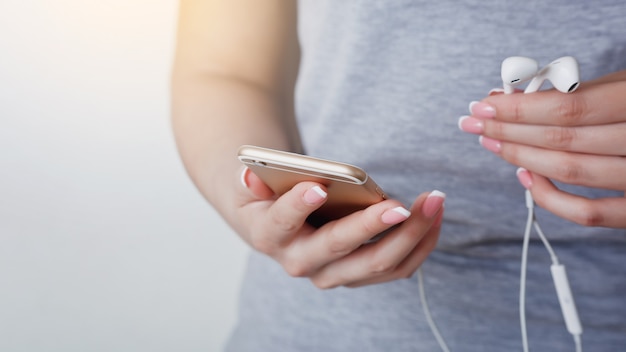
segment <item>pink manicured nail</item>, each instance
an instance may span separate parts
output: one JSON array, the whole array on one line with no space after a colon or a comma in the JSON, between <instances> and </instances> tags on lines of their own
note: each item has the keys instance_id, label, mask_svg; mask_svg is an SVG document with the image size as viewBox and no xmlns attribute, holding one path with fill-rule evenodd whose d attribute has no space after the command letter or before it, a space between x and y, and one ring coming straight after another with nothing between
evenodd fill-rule
<instances>
[{"instance_id":1,"label":"pink manicured nail","mask_svg":"<svg viewBox=\"0 0 626 352\"><path fill-rule=\"evenodd\" d=\"M317 204L323 200L327 197L327 193L318 186L314 186L308 190L304 193L304 199L306 203L311 204Z\"/></svg>"},{"instance_id":2,"label":"pink manicured nail","mask_svg":"<svg viewBox=\"0 0 626 352\"><path fill-rule=\"evenodd\" d=\"M249 170L250 169L246 166L243 170L240 176L240 180L242 184L245 188L249 188L249 185L247 181L247 177Z\"/></svg>"},{"instance_id":3,"label":"pink manicured nail","mask_svg":"<svg viewBox=\"0 0 626 352\"><path fill-rule=\"evenodd\" d=\"M505 92L504 88L493 88L495 89L491 89L488 93L488 96L498 95L500 94L504 94ZM515 93L520 93L524 91L524 90L516 88L514 90Z\"/></svg>"},{"instance_id":4,"label":"pink manicured nail","mask_svg":"<svg viewBox=\"0 0 626 352\"><path fill-rule=\"evenodd\" d=\"M481 118L490 119L494 118L496 114L495 110L493 107L486 103L482 102L475 102L475 101L470 103L469 108L470 111L473 116Z\"/></svg>"},{"instance_id":5,"label":"pink manicured nail","mask_svg":"<svg viewBox=\"0 0 626 352\"><path fill-rule=\"evenodd\" d=\"M425 217L431 218L437 214L442 207L444 203L446 194L437 190L434 190L429 194L422 207L422 212Z\"/></svg>"},{"instance_id":6,"label":"pink manicured nail","mask_svg":"<svg viewBox=\"0 0 626 352\"><path fill-rule=\"evenodd\" d=\"M501 150L501 142L497 140L482 136L480 136L479 139L480 144L486 149L493 152L498 154Z\"/></svg>"},{"instance_id":7,"label":"pink manicured nail","mask_svg":"<svg viewBox=\"0 0 626 352\"><path fill-rule=\"evenodd\" d=\"M383 213L381 218L382 222L386 224L393 225L397 224L405 220L409 217L411 213L406 209L402 207L396 207L388 210Z\"/></svg>"},{"instance_id":8,"label":"pink manicured nail","mask_svg":"<svg viewBox=\"0 0 626 352\"><path fill-rule=\"evenodd\" d=\"M529 171L521 167L517 169L516 174L520 183L527 189L530 189L532 185L532 176Z\"/></svg>"},{"instance_id":9,"label":"pink manicured nail","mask_svg":"<svg viewBox=\"0 0 626 352\"><path fill-rule=\"evenodd\" d=\"M490 96L499 94L503 94L504 92L504 88L493 88L495 89L491 89L488 93L488 96Z\"/></svg>"},{"instance_id":10,"label":"pink manicured nail","mask_svg":"<svg viewBox=\"0 0 626 352\"><path fill-rule=\"evenodd\" d=\"M459 129L465 132L476 134L482 134L484 127L483 121L479 119L468 116L462 116L458 121L458 125Z\"/></svg>"}]
</instances>

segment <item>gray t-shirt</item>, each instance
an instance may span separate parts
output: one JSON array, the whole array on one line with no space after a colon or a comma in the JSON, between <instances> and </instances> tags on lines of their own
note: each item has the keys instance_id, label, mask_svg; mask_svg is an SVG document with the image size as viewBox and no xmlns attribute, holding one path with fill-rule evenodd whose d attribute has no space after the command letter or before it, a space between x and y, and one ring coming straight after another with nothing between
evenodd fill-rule
<instances>
[{"instance_id":1,"label":"gray t-shirt","mask_svg":"<svg viewBox=\"0 0 626 352\"><path fill-rule=\"evenodd\" d=\"M299 27L302 50L302 59L296 97L296 110L305 150L308 154L355 164L365 169L389 194L409 205L416 195L436 188L447 193L445 217L439 245L423 266L426 291L432 313L452 351L505 351L521 349L518 303L521 246L526 217L524 190L515 177L515 168L479 146L477 137L458 131L457 118L467 113L468 102L482 99L491 88L501 87L500 64L505 57L517 55L532 57L544 65L561 56L570 55L578 58L583 81L626 68L626 1L601 1L407 1L303 0L299 2ZM416 278L356 289L317 290L307 279L292 279L271 259L252 253L241 295L238 323L226 348L230 351L435 351L439 349L425 320L419 298ZM566 265L584 329L583 344L588 351L614 351L626 349L626 232L622 230L583 228L539 209L537 216L560 259ZM550 274L550 258L535 235L530 246L527 293L527 316L531 351L564 351L573 350L572 338L566 331ZM568 190L586 196L623 196L623 193L559 185Z\"/></svg>"}]
</instances>

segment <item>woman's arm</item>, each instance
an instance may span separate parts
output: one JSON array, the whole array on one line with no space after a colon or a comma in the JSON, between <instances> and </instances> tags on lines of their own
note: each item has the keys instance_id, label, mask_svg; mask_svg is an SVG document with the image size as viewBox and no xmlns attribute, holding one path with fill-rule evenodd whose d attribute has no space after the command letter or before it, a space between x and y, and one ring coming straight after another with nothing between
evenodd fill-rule
<instances>
[{"instance_id":1,"label":"woman's arm","mask_svg":"<svg viewBox=\"0 0 626 352\"><path fill-rule=\"evenodd\" d=\"M309 215L326 201L327 190L324 185L312 182L301 182L280 197L275 197L266 185L239 164L235 153L241 144L252 144L284 150L300 151L300 143L294 120L293 96L298 60L295 1L287 0L212 0L182 0L177 50L172 82L172 100L174 132L183 161L192 179L203 194L242 238L256 250L269 256L281 264L289 275L309 278L317 287L362 286L409 277L433 250L439 235L443 210L444 195L440 192L422 193L408 210L397 200L388 199L318 228L311 226L306 220ZM376 235L399 224L375 244L362 245Z\"/></svg>"},{"instance_id":2,"label":"woman's arm","mask_svg":"<svg viewBox=\"0 0 626 352\"><path fill-rule=\"evenodd\" d=\"M299 151L300 145L294 121L293 94L299 57L296 30L296 10L294 1L282 0L257 1L253 0L181 0L175 62L172 75L172 116L174 133L181 157L190 176L202 193L222 215L233 207L227 201L234 198L230 185L240 167L235 153L241 144L253 144L285 150Z\"/></svg>"}]
</instances>

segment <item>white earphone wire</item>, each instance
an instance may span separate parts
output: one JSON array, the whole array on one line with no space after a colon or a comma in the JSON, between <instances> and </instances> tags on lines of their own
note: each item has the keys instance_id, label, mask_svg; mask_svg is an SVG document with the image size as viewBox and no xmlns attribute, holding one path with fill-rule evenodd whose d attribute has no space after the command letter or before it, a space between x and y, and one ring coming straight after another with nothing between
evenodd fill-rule
<instances>
[{"instance_id":1,"label":"white earphone wire","mask_svg":"<svg viewBox=\"0 0 626 352\"><path fill-rule=\"evenodd\" d=\"M424 285L424 280L422 271L421 267L417 269L418 287L419 295L423 310L425 316L428 324L433 335L437 341L442 351L446 352L450 352L450 351L444 339L440 333L438 328L432 317L426 297Z\"/></svg>"},{"instance_id":2,"label":"white earphone wire","mask_svg":"<svg viewBox=\"0 0 626 352\"><path fill-rule=\"evenodd\" d=\"M526 189L525 194L528 213L526 228L524 234L521 264L520 275L520 291L519 295L520 311L520 325L522 338L523 352L529 352L525 308L526 277L527 269L529 240L533 225L551 258L552 263L552 267L562 267L564 276L564 267L560 264L558 259L548 240L535 217L534 208L534 201L530 192ZM572 299L569 307L565 307L561 306L566 324L575 341L576 352L582 352L582 328ZM559 289L571 290L565 276L565 282L563 286L557 283L557 279L553 277L558 294ZM568 319L565 315L565 310L570 310L569 314L573 314L572 321L568 321Z\"/></svg>"},{"instance_id":3,"label":"white earphone wire","mask_svg":"<svg viewBox=\"0 0 626 352\"><path fill-rule=\"evenodd\" d=\"M550 256L552 263L551 267L557 293L568 331L572 334L575 344L576 352L582 352L582 327L580 323L567 278L564 267L560 264L558 259L547 238L543 232L535 216L534 209L534 201L529 190L526 190L525 194L526 206L528 209L528 215L523 238L523 243L521 260L519 302L520 320L520 326L522 338L523 352L529 352L527 329L527 324L525 311L526 295L526 283L528 259L529 242L532 229L534 227ZM422 269L418 267L417 272L419 294L425 317L433 335L437 341L442 351L449 352L449 349L433 319L426 299ZM532 93L539 90L542 82L533 82L525 89L524 93ZM505 94L509 94L513 93L512 87L505 84L504 88ZM565 306L560 297L564 290L567 297L567 302ZM533 61L525 60L531 62L537 64Z\"/></svg>"}]
</instances>

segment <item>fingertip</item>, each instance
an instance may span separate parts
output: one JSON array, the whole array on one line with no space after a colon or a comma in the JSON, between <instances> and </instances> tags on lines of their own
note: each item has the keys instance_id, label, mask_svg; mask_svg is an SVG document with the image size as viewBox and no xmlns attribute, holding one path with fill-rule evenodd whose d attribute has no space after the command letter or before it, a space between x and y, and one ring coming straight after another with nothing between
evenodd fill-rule
<instances>
[{"instance_id":1,"label":"fingertip","mask_svg":"<svg viewBox=\"0 0 626 352\"><path fill-rule=\"evenodd\" d=\"M445 202L446 194L437 190L433 190L427 197L423 204L422 209L422 213L425 217L429 218L433 218L439 213Z\"/></svg>"},{"instance_id":2,"label":"fingertip","mask_svg":"<svg viewBox=\"0 0 626 352\"><path fill-rule=\"evenodd\" d=\"M500 94L504 94L505 92L504 88L493 88L488 92L488 96L498 95Z\"/></svg>"},{"instance_id":3,"label":"fingertip","mask_svg":"<svg viewBox=\"0 0 626 352\"><path fill-rule=\"evenodd\" d=\"M405 220L411 216L411 212L402 206L399 206L394 208L386 210L381 217L382 222L389 225L395 225Z\"/></svg>"},{"instance_id":4,"label":"fingertip","mask_svg":"<svg viewBox=\"0 0 626 352\"><path fill-rule=\"evenodd\" d=\"M479 103L478 101L472 101L469 103L468 110L470 114L472 114L472 110L475 105Z\"/></svg>"},{"instance_id":5,"label":"fingertip","mask_svg":"<svg viewBox=\"0 0 626 352\"><path fill-rule=\"evenodd\" d=\"M445 199L446 198L446 194L445 193L438 190L434 190L427 196L430 197L437 197Z\"/></svg>"},{"instance_id":6,"label":"fingertip","mask_svg":"<svg viewBox=\"0 0 626 352\"><path fill-rule=\"evenodd\" d=\"M326 199L328 195L326 191L322 189L319 185L315 185L304 192L303 196L304 202L310 205L316 205L322 202Z\"/></svg>"},{"instance_id":7,"label":"fingertip","mask_svg":"<svg viewBox=\"0 0 626 352\"><path fill-rule=\"evenodd\" d=\"M491 105L485 102L481 101L482 102L474 102L470 103L469 109L471 114L476 117L486 119L491 119L495 118L496 114L496 108Z\"/></svg>"},{"instance_id":8,"label":"fingertip","mask_svg":"<svg viewBox=\"0 0 626 352\"><path fill-rule=\"evenodd\" d=\"M470 116L462 116L458 121L458 128L462 131L467 133L478 134L483 133L484 129L484 122L480 119L475 118Z\"/></svg>"},{"instance_id":9,"label":"fingertip","mask_svg":"<svg viewBox=\"0 0 626 352\"><path fill-rule=\"evenodd\" d=\"M249 183L248 185L247 177L249 173L250 169L246 166L244 166L242 171L240 174L240 181L244 188L249 188Z\"/></svg>"},{"instance_id":10,"label":"fingertip","mask_svg":"<svg viewBox=\"0 0 626 352\"><path fill-rule=\"evenodd\" d=\"M533 181L532 176L530 172L524 168L521 167L516 170L516 175L519 181L522 185L522 186L528 190L532 187L533 183Z\"/></svg>"}]
</instances>

